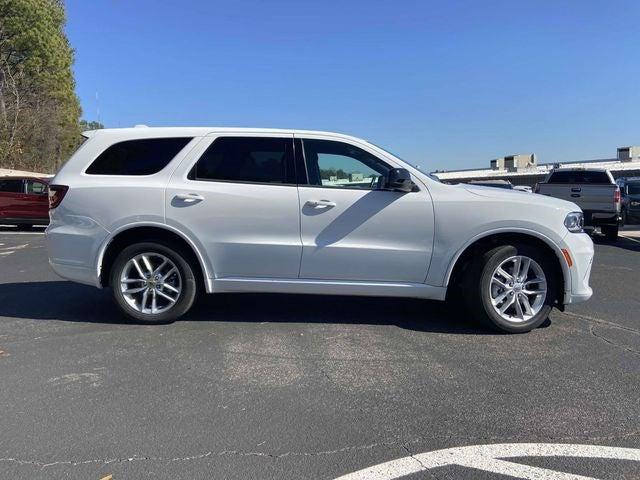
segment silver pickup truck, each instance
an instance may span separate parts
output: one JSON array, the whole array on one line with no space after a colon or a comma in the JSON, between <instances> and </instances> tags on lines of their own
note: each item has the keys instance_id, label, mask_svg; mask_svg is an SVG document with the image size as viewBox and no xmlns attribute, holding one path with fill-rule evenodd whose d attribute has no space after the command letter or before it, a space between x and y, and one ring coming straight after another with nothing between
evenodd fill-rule
<instances>
[{"instance_id":1,"label":"silver pickup truck","mask_svg":"<svg viewBox=\"0 0 640 480\"><path fill-rule=\"evenodd\" d=\"M539 183L535 189L536 193L570 201L576 204L583 210L585 226L600 227L603 234L610 240L616 240L618 235L621 207L620 190L609 170L601 168L559 168L551 171L543 182Z\"/></svg>"}]
</instances>

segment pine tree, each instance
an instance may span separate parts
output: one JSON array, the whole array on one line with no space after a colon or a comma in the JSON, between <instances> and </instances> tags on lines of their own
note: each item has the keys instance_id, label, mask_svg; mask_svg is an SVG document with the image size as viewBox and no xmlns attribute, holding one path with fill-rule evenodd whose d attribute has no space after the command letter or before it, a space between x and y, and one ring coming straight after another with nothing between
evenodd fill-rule
<instances>
[{"instance_id":1,"label":"pine tree","mask_svg":"<svg viewBox=\"0 0 640 480\"><path fill-rule=\"evenodd\" d=\"M54 172L66 159L78 142L80 107L75 91L75 84L71 68L73 63L73 51L64 32L65 16L64 6L61 0L0 0L0 167L12 168L44 172Z\"/></svg>"}]
</instances>

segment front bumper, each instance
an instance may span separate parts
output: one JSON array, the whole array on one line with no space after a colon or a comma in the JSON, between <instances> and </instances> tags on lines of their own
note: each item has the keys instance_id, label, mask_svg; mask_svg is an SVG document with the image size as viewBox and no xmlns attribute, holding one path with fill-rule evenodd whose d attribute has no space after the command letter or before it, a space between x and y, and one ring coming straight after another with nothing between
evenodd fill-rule
<instances>
[{"instance_id":1,"label":"front bumper","mask_svg":"<svg viewBox=\"0 0 640 480\"><path fill-rule=\"evenodd\" d=\"M583 302L589 299L592 295L593 291L589 284L590 275L594 256L594 246L590 236L585 233L568 233L563 240L567 251L571 259L572 265L568 268L571 279L565 279L565 285L564 304L571 304Z\"/></svg>"}]
</instances>

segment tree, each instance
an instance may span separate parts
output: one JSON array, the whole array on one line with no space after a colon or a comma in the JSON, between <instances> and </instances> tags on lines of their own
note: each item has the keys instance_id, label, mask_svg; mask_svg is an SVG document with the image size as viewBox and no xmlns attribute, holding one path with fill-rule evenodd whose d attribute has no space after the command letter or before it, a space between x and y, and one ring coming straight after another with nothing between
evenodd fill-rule
<instances>
[{"instance_id":1,"label":"tree","mask_svg":"<svg viewBox=\"0 0 640 480\"><path fill-rule=\"evenodd\" d=\"M0 167L5 167L48 172L55 171L76 146L80 129L79 125L80 107L75 91L75 85L71 68L73 61L73 52L64 32L65 16L62 0L0 0Z\"/></svg>"},{"instance_id":2,"label":"tree","mask_svg":"<svg viewBox=\"0 0 640 480\"><path fill-rule=\"evenodd\" d=\"M104 125L99 122L95 121L88 121L84 119L81 119L79 123L80 129L82 131L92 130L103 129Z\"/></svg>"}]
</instances>

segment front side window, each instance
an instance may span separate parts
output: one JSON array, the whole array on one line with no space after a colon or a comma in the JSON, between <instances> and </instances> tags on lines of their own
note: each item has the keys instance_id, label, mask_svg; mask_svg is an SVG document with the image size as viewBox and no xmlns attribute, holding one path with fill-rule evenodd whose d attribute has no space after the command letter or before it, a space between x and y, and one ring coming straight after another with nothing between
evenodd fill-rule
<instances>
[{"instance_id":1,"label":"front side window","mask_svg":"<svg viewBox=\"0 0 640 480\"><path fill-rule=\"evenodd\" d=\"M87 169L85 173L93 175L150 175L158 172L168 165L171 160L190 142L192 138L178 137L180 138L157 138L130 140L117 143L112 145L99 155Z\"/></svg>"},{"instance_id":2,"label":"front side window","mask_svg":"<svg viewBox=\"0 0 640 480\"><path fill-rule=\"evenodd\" d=\"M44 183L32 180L28 180L26 183L26 194L42 195L46 193L46 186Z\"/></svg>"},{"instance_id":3,"label":"front side window","mask_svg":"<svg viewBox=\"0 0 640 480\"><path fill-rule=\"evenodd\" d=\"M640 195L640 183L629 183L627 187L628 191L627 193L631 195Z\"/></svg>"},{"instance_id":4,"label":"front side window","mask_svg":"<svg viewBox=\"0 0 640 480\"><path fill-rule=\"evenodd\" d=\"M23 193L23 184L21 179L0 179L0 192L7 193Z\"/></svg>"},{"instance_id":5,"label":"front side window","mask_svg":"<svg viewBox=\"0 0 640 480\"><path fill-rule=\"evenodd\" d=\"M247 137L218 137L208 148L196 163L189 175L189 179L196 180L256 183L281 184L295 184L296 180L293 162L293 140L289 138Z\"/></svg>"},{"instance_id":6,"label":"front side window","mask_svg":"<svg viewBox=\"0 0 640 480\"><path fill-rule=\"evenodd\" d=\"M304 152L310 184L331 188L364 189L368 190L380 188L384 179L391 168L381 160L373 155L358 147L342 142L323 140L303 139Z\"/></svg>"}]
</instances>

